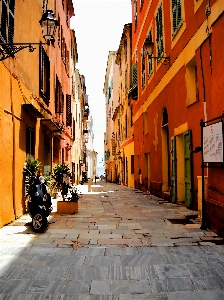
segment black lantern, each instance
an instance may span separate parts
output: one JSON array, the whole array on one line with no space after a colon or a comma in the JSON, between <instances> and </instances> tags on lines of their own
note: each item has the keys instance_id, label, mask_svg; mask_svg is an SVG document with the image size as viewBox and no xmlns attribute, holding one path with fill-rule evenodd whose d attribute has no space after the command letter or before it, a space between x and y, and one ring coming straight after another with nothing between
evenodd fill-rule
<instances>
[{"instance_id":1,"label":"black lantern","mask_svg":"<svg viewBox=\"0 0 224 300\"><path fill-rule=\"evenodd\" d=\"M57 26L59 25L57 20L56 19L52 10L47 10L42 16L41 20L39 22L41 26L42 30L43 37L44 37L48 45L50 42L50 41L54 39L56 27Z\"/></svg>"},{"instance_id":2,"label":"black lantern","mask_svg":"<svg viewBox=\"0 0 224 300\"><path fill-rule=\"evenodd\" d=\"M154 41L153 43L149 37L147 37L144 43L143 47L144 53L148 55L150 59L156 59L158 61L162 59L164 59L168 64L169 66L170 64L170 56L151 56L153 55L154 45Z\"/></svg>"},{"instance_id":3,"label":"black lantern","mask_svg":"<svg viewBox=\"0 0 224 300\"><path fill-rule=\"evenodd\" d=\"M154 43L148 38L150 37L147 37L144 43L143 49L144 47L144 52L145 52L150 56L152 56L154 48Z\"/></svg>"},{"instance_id":4,"label":"black lantern","mask_svg":"<svg viewBox=\"0 0 224 300\"><path fill-rule=\"evenodd\" d=\"M54 40L54 37L56 28L59 24L55 17L54 18L54 14L52 10L46 10L46 11L42 16L41 20L39 22L42 28L42 30L43 36L46 41L46 44L50 45L50 41ZM29 51L29 52L33 52L36 48L35 49L34 45L38 45L41 43L35 42L29 42L23 43L0 43L0 61L2 61L10 57L14 57L15 54L20 51L28 47Z\"/></svg>"}]
</instances>

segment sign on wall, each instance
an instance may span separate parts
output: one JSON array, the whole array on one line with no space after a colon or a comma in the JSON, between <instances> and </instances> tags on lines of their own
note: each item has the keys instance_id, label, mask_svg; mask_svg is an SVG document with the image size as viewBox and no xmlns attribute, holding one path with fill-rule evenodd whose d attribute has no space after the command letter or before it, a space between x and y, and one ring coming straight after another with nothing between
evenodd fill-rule
<instances>
[{"instance_id":1,"label":"sign on wall","mask_svg":"<svg viewBox=\"0 0 224 300\"><path fill-rule=\"evenodd\" d=\"M223 131L222 122L217 122L219 123L214 123L214 124L203 127L203 159L205 163L209 163L211 162L215 163L219 163L223 162Z\"/></svg>"}]
</instances>

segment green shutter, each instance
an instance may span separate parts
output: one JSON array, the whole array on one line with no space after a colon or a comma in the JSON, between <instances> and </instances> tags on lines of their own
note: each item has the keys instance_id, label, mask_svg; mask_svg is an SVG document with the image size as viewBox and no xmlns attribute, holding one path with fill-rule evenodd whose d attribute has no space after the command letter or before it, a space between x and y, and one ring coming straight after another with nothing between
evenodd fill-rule
<instances>
[{"instance_id":1,"label":"green shutter","mask_svg":"<svg viewBox=\"0 0 224 300\"><path fill-rule=\"evenodd\" d=\"M171 138L171 148L172 158L171 156L172 162L172 202L176 202L177 200L177 174L176 165L177 167L176 160L176 137L174 136L172 137Z\"/></svg>"},{"instance_id":2,"label":"green shutter","mask_svg":"<svg viewBox=\"0 0 224 300\"><path fill-rule=\"evenodd\" d=\"M133 64L132 67L132 87L137 86L138 84L138 67L137 63L135 64Z\"/></svg>"},{"instance_id":3,"label":"green shutter","mask_svg":"<svg viewBox=\"0 0 224 300\"><path fill-rule=\"evenodd\" d=\"M193 201L192 192L192 151L191 134L191 130L188 130L183 133L184 139L184 182L185 192L184 190L185 198L185 203L186 207L191 208L192 208Z\"/></svg>"},{"instance_id":4,"label":"green shutter","mask_svg":"<svg viewBox=\"0 0 224 300\"><path fill-rule=\"evenodd\" d=\"M182 22L182 7L181 0L172 0L172 10L173 26L173 35L175 35L180 26Z\"/></svg>"},{"instance_id":5,"label":"green shutter","mask_svg":"<svg viewBox=\"0 0 224 300\"><path fill-rule=\"evenodd\" d=\"M157 51L158 57L164 56L163 55L164 51L163 42L163 28L162 11L162 4L158 9L156 17L156 21L157 35Z\"/></svg>"}]
</instances>

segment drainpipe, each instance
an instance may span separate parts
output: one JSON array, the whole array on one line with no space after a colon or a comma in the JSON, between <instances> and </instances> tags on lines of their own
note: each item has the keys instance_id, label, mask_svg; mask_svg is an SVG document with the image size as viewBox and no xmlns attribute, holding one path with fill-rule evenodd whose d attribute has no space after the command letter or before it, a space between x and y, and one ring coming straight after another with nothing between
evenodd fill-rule
<instances>
[{"instance_id":1,"label":"drainpipe","mask_svg":"<svg viewBox=\"0 0 224 300\"><path fill-rule=\"evenodd\" d=\"M13 103L12 86L12 74L10 74L10 94L11 104L12 122L13 129L12 132L12 195L13 207L15 220L17 217L16 211L15 194L15 176L16 178L15 169L15 150L16 146L15 143L15 124L14 107Z\"/></svg>"}]
</instances>

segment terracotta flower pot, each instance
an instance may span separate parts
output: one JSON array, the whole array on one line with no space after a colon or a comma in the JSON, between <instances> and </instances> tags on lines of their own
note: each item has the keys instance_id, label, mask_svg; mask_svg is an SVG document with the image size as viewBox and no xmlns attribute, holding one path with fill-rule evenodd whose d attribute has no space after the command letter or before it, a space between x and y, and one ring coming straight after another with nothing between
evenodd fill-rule
<instances>
[{"instance_id":1,"label":"terracotta flower pot","mask_svg":"<svg viewBox=\"0 0 224 300\"><path fill-rule=\"evenodd\" d=\"M78 211L78 202L64 201L58 201L57 204L57 213L66 214L70 214L77 213Z\"/></svg>"}]
</instances>

